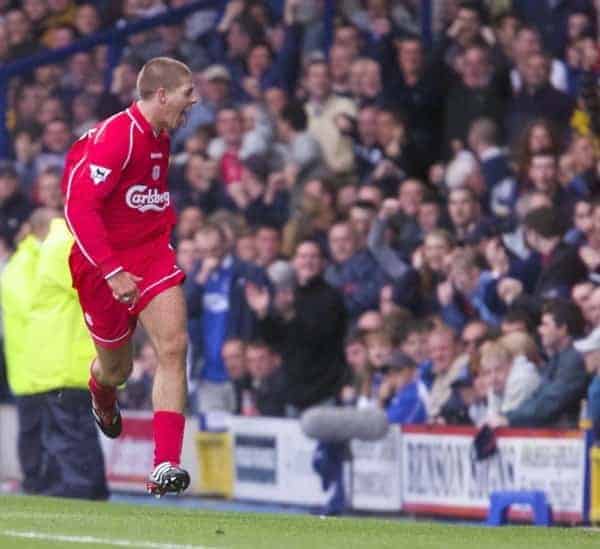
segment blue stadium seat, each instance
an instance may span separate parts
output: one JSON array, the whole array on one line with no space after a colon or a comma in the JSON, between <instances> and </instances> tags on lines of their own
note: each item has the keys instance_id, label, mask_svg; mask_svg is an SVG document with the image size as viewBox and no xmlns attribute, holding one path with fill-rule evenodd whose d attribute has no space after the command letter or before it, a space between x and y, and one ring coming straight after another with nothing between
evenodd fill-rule
<instances>
[{"instance_id":1,"label":"blue stadium seat","mask_svg":"<svg viewBox=\"0 0 600 549\"><path fill-rule=\"evenodd\" d=\"M531 506L533 513L533 523L537 526L550 526L552 523L552 510L547 500L545 493L541 491L495 491L490 496L490 504L487 522L487 526L500 526L506 524L508 511L511 505L516 504L525 504Z\"/></svg>"}]
</instances>

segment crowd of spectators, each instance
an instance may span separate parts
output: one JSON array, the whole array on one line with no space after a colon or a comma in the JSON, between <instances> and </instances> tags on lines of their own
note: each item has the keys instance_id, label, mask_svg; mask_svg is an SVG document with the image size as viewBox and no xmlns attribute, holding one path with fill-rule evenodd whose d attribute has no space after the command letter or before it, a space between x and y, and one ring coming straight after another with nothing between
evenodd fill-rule
<instances>
[{"instance_id":1,"label":"crowd of spectators","mask_svg":"<svg viewBox=\"0 0 600 549\"><path fill-rule=\"evenodd\" d=\"M201 99L172 139L171 198L179 216L173 239L186 280L190 339L189 370L192 411L295 417L312 405L380 406L391 422L575 427L585 398L591 414L600 417L600 50L597 37L599 2L538 0L432 1L432 45L421 36L421 2L413 0L345 0L336 3L332 30L325 26L322 0L231 1L221 9L205 9L172 26L161 27L130 37L109 89L102 88L108 53L103 45L10 81L8 121L14 156L0 167L0 259L6 262L34 206L61 208L60 177L67 147L99 121L135 101L135 77L143 62L157 55L170 55L190 64ZM7 62L45 48L58 48L120 20L133 20L186 4L186 0L132 0L88 3L69 0L0 1L0 61ZM143 342L135 361L134 374L120 398L124 407L149 408L151 380L157 362L152 348Z\"/></svg>"}]
</instances>

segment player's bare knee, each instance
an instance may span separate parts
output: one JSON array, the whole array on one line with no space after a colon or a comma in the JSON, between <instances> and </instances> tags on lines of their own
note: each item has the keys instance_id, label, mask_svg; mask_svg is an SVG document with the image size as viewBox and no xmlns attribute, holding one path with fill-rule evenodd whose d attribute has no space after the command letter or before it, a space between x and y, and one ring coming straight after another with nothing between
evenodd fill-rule
<instances>
[{"instance_id":1,"label":"player's bare knee","mask_svg":"<svg viewBox=\"0 0 600 549\"><path fill-rule=\"evenodd\" d=\"M177 367L184 364L187 350L187 334L178 334L162 341L157 350L159 363L161 365Z\"/></svg>"},{"instance_id":2,"label":"player's bare knee","mask_svg":"<svg viewBox=\"0 0 600 549\"><path fill-rule=\"evenodd\" d=\"M106 364L100 363L101 377L100 381L110 386L117 386L122 384L127 380L131 373L134 364L130 361L124 361L122 362L114 362Z\"/></svg>"},{"instance_id":3,"label":"player's bare knee","mask_svg":"<svg viewBox=\"0 0 600 549\"><path fill-rule=\"evenodd\" d=\"M128 342L121 347L114 349L107 349L97 346L98 354L96 361L97 368L100 370L99 381L112 386L117 386L125 382L131 373L133 365L133 348L132 343Z\"/></svg>"}]
</instances>

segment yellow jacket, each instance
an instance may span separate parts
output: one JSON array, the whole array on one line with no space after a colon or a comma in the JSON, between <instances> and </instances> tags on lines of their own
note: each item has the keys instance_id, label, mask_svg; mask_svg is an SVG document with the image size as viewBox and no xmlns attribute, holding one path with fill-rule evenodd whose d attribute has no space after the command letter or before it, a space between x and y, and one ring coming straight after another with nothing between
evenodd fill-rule
<instances>
[{"instance_id":1,"label":"yellow jacket","mask_svg":"<svg viewBox=\"0 0 600 549\"><path fill-rule=\"evenodd\" d=\"M72 287L72 281L68 263L68 259L73 239L64 220L58 217L51 222L48 236L41 246L33 295L26 331L27 346L24 355L24 359L34 380L36 392L44 392L61 388L87 388L90 364L95 354L95 349L84 322L76 291Z\"/></svg>"},{"instance_id":2,"label":"yellow jacket","mask_svg":"<svg viewBox=\"0 0 600 549\"><path fill-rule=\"evenodd\" d=\"M17 300L25 293L29 298L26 304L26 319L20 326L20 335L16 338L18 351L15 370L9 366L9 372L17 370L13 376L17 383L10 382L14 394L34 394L65 388L86 389L90 364L96 353L84 322L76 291L72 288L68 260L73 240L64 220L58 218L51 221L48 236L38 248L39 252L33 278L20 288L15 288ZM5 315L11 313L5 309Z\"/></svg>"},{"instance_id":3,"label":"yellow jacket","mask_svg":"<svg viewBox=\"0 0 600 549\"><path fill-rule=\"evenodd\" d=\"M18 245L17 249L8 262L0 278L0 291L3 315L5 356L6 358L8 382L12 392L16 395L23 395L35 393L33 381L24 361L24 352L27 345L25 330L30 309L34 283L40 251L41 243L35 236L29 235Z\"/></svg>"}]
</instances>

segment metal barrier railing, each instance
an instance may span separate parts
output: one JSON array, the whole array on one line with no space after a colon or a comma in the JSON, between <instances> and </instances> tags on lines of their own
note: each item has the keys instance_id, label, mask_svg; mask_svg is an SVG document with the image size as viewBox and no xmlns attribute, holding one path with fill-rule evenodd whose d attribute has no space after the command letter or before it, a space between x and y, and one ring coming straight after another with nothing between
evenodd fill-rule
<instances>
[{"instance_id":1,"label":"metal barrier railing","mask_svg":"<svg viewBox=\"0 0 600 549\"><path fill-rule=\"evenodd\" d=\"M6 126L7 96L9 80L14 77L23 74L27 74L38 67L59 62L72 55L84 51L88 51L100 45L109 45L108 64L104 79L106 89L110 88L113 70L119 62L127 37L162 25L175 24L181 22L184 17L202 9L217 7L223 4L223 0L197 0L187 5L150 17L130 22L119 23L109 29L77 41L65 47L54 50L47 50L7 64L0 68L0 158L6 158L10 156L10 135Z\"/></svg>"},{"instance_id":2,"label":"metal barrier railing","mask_svg":"<svg viewBox=\"0 0 600 549\"><path fill-rule=\"evenodd\" d=\"M204 8L217 8L220 12L228 0L196 0L187 5L150 17L130 22L120 22L111 28L77 41L63 48L43 51L26 58L17 60L0 67L0 158L8 158L11 152L9 132L6 123L8 85L11 78L28 73L38 67L59 62L76 53L90 50L100 45L109 45L108 63L104 78L105 90L110 88L113 70L119 62L127 37L159 26L179 23L185 17ZM324 12L325 28L325 44L327 51L332 41L335 10L335 0L325 0ZM431 46L431 0L422 0L421 13L422 11L421 23L422 35L426 46Z\"/></svg>"}]
</instances>

